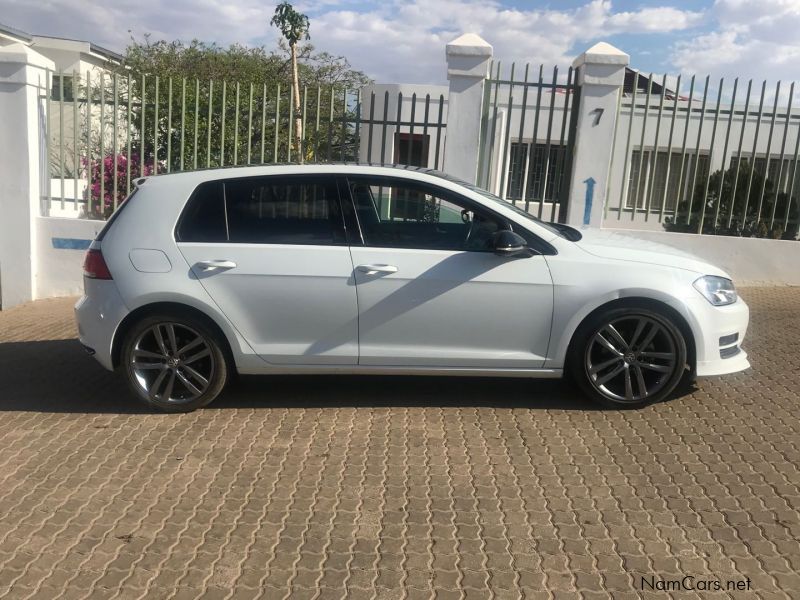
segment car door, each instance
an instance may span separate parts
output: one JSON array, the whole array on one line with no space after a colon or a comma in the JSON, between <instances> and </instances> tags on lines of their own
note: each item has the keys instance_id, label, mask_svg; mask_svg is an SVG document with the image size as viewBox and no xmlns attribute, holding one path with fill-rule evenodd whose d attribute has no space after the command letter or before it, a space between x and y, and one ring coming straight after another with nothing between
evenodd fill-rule
<instances>
[{"instance_id":1,"label":"car door","mask_svg":"<svg viewBox=\"0 0 800 600\"><path fill-rule=\"evenodd\" d=\"M190 276L197 278L230 321L263 359L271 363L306 365L331 364L356 365L358 356L356 291L352 278L353 267L346 239L336 180L327 176L276 176L230 179L205 183L197 188L177 226L178 245L190 266Z\"/></svg>"},{"instance_id":2,"label":"car door","mask_svg":"<svg viewBox=\"0 0 800 600\"><path fill-rule=\"evenodd\" d=\"M540 368L546 358L553 310L552 280L544 256L500 257L490 249L494 232L512 227L506 220L479 204L441 188L403 178L358 176L348 178L348 188L360 223L363 245L351 245L359 304L360 365L483 368Z\"/></svg>"}]
</instances>

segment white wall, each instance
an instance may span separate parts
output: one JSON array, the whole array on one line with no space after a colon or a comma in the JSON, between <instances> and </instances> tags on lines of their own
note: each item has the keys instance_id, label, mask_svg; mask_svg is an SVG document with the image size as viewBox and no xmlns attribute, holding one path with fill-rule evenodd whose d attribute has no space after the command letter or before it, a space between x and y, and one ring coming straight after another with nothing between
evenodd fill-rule
<instances>
[{"instance_id":1,"label":"white wall","mask_svg":"<svg viewBox=\"0 0 800 600\"><path fill-rule=\"evenodd\" d=\"M427 166L431 168L435 167L439 108L443 103L442 116L442 124L446 126L448 109L447 99L448 91L447 86L391 84L373 84L362 89L361 96L362 100L361 119L369 120L371 113L373 121L383 121L386 113L386 121L397 121L399 94L402 94L401 122L411 122L412 105L414 112L414 123L425 123L426 96L429 96L427 121L429 125L426 133L429 137L428 156ZM369 125L362 125L360 133L359 161L364 162L381 163L381 148L384 141L383 126L375 123L372 127L372 141L370 154L369 135ZM405 157L394 157L395 134L398 130L394 125L386 125L384 159L386 163L405 163ZM442 163L445 143L446 128L442 127L439 134L439 167ZM423 126L414 126L413 134L423 134ZM403 133L410 133L411 129L407 124L398 128ZM374 92L374 108L372 108L372 96Z\"/></svg>"},{"instance_id":2,"label":"white wall","mask_svg":"<svg viewBox=\"0 0 800 600\"><path fill-rule=\"evenodd\" d=\"M692 254L728 272L738 285L800 285L800 241L773 240L765 239L650 231L615 229L603 229L628 237L665 244Z\"/></svg>"},{"instance_id":3,"label":"white wall","mask_svg":"<svg viewBox=\"0 0 800 600\"><path fill-rule=\"evenodd\" d=\"M23 44L11 44L0 48L0 148L4 149L0 159L0 306L8 307L31 299L35 293L35 266L37 262L35 236L35 220L40 208L40 201L46 158L42 136L44 115L38 96L47 69L53 64Z\"/></svg>"},{"instance_id":4,"label":"white wall","mask_svg":"<svg viewBox=\"0 0 800 600\"><path fill-rule=\"evenodd\" d=\"M38 217L36 221L36 244L38 260L35 271L36 290L35 299L62 296L77 295L83 292L82 267L85 252L85 247L97 235L105 222L78 219L47 217Z\"/></svg>"}]
</instances>

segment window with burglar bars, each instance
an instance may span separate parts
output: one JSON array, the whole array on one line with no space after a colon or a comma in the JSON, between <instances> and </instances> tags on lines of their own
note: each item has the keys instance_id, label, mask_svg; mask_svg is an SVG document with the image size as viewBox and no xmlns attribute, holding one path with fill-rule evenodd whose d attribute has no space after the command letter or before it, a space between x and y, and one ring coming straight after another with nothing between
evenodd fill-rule
<instances>
[{"instance_id":1,"label":"window with burglar bars","mask_svg":"<svg viewBox=\"0 0 800 600\"><path fill-rule=\"evenodd\" d=\"M558 144L533 143L511 143L506 194L506 199L512 201L543 201L557 202L564 173L566 154L566 147Z\"/></svg>"},{"instance_id":2,"label":"window with burglar bars","mask_svg":"<svg viewBox=\"0 0 800 600\"><path fill-rule=\"evenodd\" d=\"M403 133L395 133L395 163L419 167L428 167L428 162L430 135Z\"/></svg>"},{"instance_id":3,"label":"window with burglar bars","mask_svg":"<svg viewBox=\"0 0 800 600\"><path fill-rule=\"evenodd\" d=\"M689 153L646 150L632 150L628 181L628 190L625 209L648 210L652 212L660 212L663 204L665 212L674 212L681 201L688 200L693 180L696 185L705 182L708 175L708 155L700 153L698 162L696 155ZM697 179L694 178L694 171L697 162Z\"/></svg>"},{"instance_id":4,"label":"window with burglar bars","mask_svg":"<svg viewBox=\"0 0 800 600\"><path fill-rule=\"evenodd\" d=\"M778 182L777 191L787 193L791 192L794 197L800 189L800 169L791 157L784 158L782 168L778 156L770 156L768 167L766 168L767 157L757 156L754 161L754 171L763 177L766 169L767 183L767 188L770 192L776 190L775 182ZM739 167L742 172L749 173L751 157L746 156L741 159ZM740 159L738 156L732 156L729 168L735 170ZM780 181L777 180L780 175Z\"/></svg>"},{"instance_id":5,"label":"window with burglar bars","mask_svg":"<svg viewBox=\"0 0 800 600\"><path fill-rule=\"evenodd\" d=\"M60 76L53 76L52 79L50 91L50 96L51 100L69 102L75 101L74 94L73 76L62 75ZM62 80L63 82L63 89L62 86Z\"/></svg>"}]
</instances>

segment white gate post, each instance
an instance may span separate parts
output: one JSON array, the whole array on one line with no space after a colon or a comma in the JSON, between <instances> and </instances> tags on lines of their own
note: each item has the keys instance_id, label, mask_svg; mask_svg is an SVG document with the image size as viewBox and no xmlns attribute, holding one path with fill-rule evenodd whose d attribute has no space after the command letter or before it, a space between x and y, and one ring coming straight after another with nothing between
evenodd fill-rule
<instances>
[{"instance_id":1,"label":"white gate post","mask_svg":"<svg viewBox=\"0 0 800 600\"><path fill-rule=\"evenodd\" d=\"M449 87L446 134L443 167L442 171L471 183L476 183L479 155L481 116L484 82L487 77L493 50L491 45L475 33L466 33L449 43L446 47Z\"/></svg>"},{"instance_id":2,"label":"white gate post","mask_svg":"<svg viewBox=\"0 0 800 600\"><path fill-rule=\"evenodd\" d=\"M34 299L36 292L36 227L39 214L42 188L46 183L47 158L44 154L44 111L40 109L39 93L46 87L46 70L54 68L54 63L21 43L0 48L0 146L3 150L0 162L0 307L4 309Z\"/></svg>"},{"instance_id":3,"label":"white gate post","mask_svg":"<svg viewBox=\"0 0 800 600\"><path fill-rule=\"evenodd\" d=\"M572 66L578 70L577 83L580 87L580 97L572 159L572 167L567 215L567 224L576 227L601 227L606 192L610 170L611 151L617 115L618 95L622 92L625 70L629 62L629 55L606 43L600 42L576 58Z\"/></svg>"}]
</instances>

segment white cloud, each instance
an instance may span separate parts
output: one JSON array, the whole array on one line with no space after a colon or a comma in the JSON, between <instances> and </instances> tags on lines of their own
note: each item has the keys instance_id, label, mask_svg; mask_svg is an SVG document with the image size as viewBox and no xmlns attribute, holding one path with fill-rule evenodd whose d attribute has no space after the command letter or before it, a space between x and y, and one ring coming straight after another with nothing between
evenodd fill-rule
<instances>
[{"instance_id":1,"label":"white cloud","mask_svg":"<svg viewBox=\"0 0 800 600\"><path fill-rule=\"evenodd\" d=\"M434 2L423 0L391 1L366 14L334 9L312 18L312 36L314 43L325 49L350 57L355 65L380 81L393 82L442 82L444 78L444 45L459 34L466 31L476 32L494 46L494 56L506 63L516 61L566 66L574 57L575 45L588 43L619 33L669 32L695 26L702 18L702 13L666 7L615 13L610 1L594 0L572 10L537 9L523 10L505 8L500 3L468 0L441 0Z\"/></svg>"},{"instance_id":2,"label":"white cloud","mask_svg":"<svg viewBox=\"0 0 800 600\"><path fill-rule=\"evenodd\" d=\"M357 13L346 0L299 0L296 7L310 14L312 43L319 49L348 57L353 65L381 82L445 82L444 45L466 30L478 33L494 46L495 56L506 64L517 61L566 67L582 47L609 36L622 33L666 33L684 30L701 22L703 13L664 6L617 12L609 0L591 0L571 9L547 8L513 9L496 0L386 0L366 9L359 3ZM129 29L138 38L150 32L154 39L199 39L227 44L232 42L273 45L278 33L268 24L275 6L263 0L156 0L144 5L136 0L117 0L110 2L95 0L0 0L0 21L29 32L85 39L122 51L129 41ZM730 2L732 15L738 9Z\"/></svg>"},{"instance_id":3,"label":"white cloud","mask_svg":"<svg viewBox=\"0 0 800 600\"><path fill-rule=\"evenodd\" d=\"M149 32L153 39L188 39L196 38L206 41L218 41L224 44L236 42L246 43L257 38L267 38L271 44L278 34L269 24L273 10L272 6L258 0L236 0L226 3L214 0L155 0L149 4L134 0L115 0L111 2L92 0L0 0L0 22L30 33L87 40L117 51L123 51L133 35L140 39Z\"/></svg>"},{"instance_id":4,"label":"white cloud","mask_svg":"<svg viewBox=\"0 0 800 600\"><path fill-rule=\"evenodd\" d=\"M672 63L683 72L704 74L709 73L713 76L744 77L754 76L772 82L800 79L800 38L797 33L800 29L800 0L764 0L757 2L742 0L717 0L710 11L710 15L718 26L715 30L676 45L671 58Z\"/></svg>"}]
</instances>

